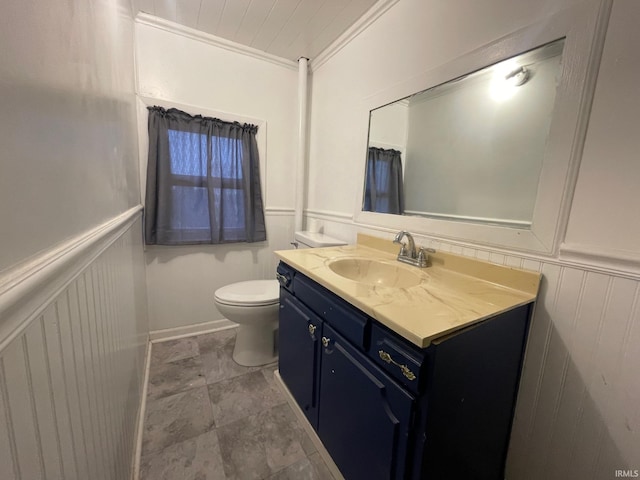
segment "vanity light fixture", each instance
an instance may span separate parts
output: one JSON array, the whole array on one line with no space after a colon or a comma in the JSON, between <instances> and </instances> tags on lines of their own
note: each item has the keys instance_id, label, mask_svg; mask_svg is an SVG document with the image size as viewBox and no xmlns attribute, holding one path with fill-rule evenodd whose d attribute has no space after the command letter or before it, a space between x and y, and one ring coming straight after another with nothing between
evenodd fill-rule
<instances>
[{"instance_id":1,"label":"vanity light fixture","mask_svg":"<svg viewBox=\"0 0 640 480\"><path fill-rule=\"evenodd\" d=\"M500 64L496 65L494 74L490 84L490 97L495 101L500 103L513 97L516 93L519 87L526 83L530 77L530 71L524 66L518 65L511 59Z\"/></svg>"},{"instance_id":2,"label":"vanity light fixture","mask_svg":"<svg viewBox=\"0 0 640 480\"><path fill-rule=\"evenodd\" d=\"M527 68L521 65L520 67L510 72L505 76L505 80L512 86L520 86L526 83L529 79L529 72Z\"/></svg>"}]
</instances>

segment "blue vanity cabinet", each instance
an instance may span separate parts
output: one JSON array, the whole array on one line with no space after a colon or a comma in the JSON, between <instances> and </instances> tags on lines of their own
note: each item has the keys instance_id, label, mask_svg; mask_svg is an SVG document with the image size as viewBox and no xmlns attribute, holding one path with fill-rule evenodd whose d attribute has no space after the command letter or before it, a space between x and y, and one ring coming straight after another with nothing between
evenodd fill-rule
<instances>
[{"instance_id":1,"label":"blue vanity cabinet","mask_svg":"<svg viewBox=\"0 0 640 480\"><path fill-rule=\"evenodd\" d=\"M472 478L476 480L503 480L506 459L532 305L528 304L503 313L485 321L432 343L429 348L429 377L426 397L421 409L420 434L415 454L414 479L443 480Z\"/></svg>"},{"instance_id":2,"label":"blue vanity cabinet","mask_svg":"<svg viewBox=\"0 0 640 480\"><path fill-rule=\"evenodd\" d=\"M322 365L320 377L320 411L317 431L323 443L347 480L384 480L405 478L406 457L414 402L414 397L400 387L331 327L326 323L323 328L322 347Z\"/></svg>"},{"instance_id":3,"label":"blue vanity cabinet","mask_svg":"<svg viewBox=\"0 0 640 480\"><path fill-rule=\"evenodd\" d=\"M418 347L301 273L281 262L277 270L282 276L279 340L280 357L279 368L282 379L307 417L346 480L502 480L528 329L533 303L520 306L434 341L426 348Z\"/></svg>"},{"instance_id":4,"label":"blue vanity cabinet","mask_svg":"<svg viewBox=\"0 0 640 480\"><path fill-rule=\"evenodd\" d=\"M279 331L279 370L281 377L312 426L317 430L318 420L318 376L320 368L320 341L323 321L286 290L281 288L280 300Z\"/></svg>"}]
</instances>

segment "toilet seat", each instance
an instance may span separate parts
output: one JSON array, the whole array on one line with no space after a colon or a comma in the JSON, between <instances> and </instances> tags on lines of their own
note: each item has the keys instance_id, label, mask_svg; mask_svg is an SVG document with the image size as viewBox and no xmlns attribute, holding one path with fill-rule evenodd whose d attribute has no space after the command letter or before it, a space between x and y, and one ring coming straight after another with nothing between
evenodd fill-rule
<instances>
[{"instance_id":1,"label":"toilet seat","mask_svg":"<svg viewBox=\"0 0 640 480\"><path fill-rule=\"evenodd\" d=\"M235 283L222 287L215 291L215 301L221 304L235 306L261 306L277 304L279 301L279 282L276 280L255 280Z\"/></svg>"}]
</instances>

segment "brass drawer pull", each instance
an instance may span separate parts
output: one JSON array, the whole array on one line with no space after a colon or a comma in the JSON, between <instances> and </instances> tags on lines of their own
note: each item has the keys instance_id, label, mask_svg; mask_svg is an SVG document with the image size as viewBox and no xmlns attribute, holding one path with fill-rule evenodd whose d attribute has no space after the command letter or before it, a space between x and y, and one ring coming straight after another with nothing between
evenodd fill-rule
<instances>
[{"instance_id":1,"label":"brass drawer pull","mask_svg":"<svg viewBox=\"0 0 640 480\"><path fill-rule=\"evenodd\" d=\"M379 350L379 357L387 363L392 364L399 367L405 377L412 381L416 379L416 375L406 366L408 365L402 365L398 363L392 359L391 355L383 350Z\"/></svg>"},{"instance_id":2,"label":"brass drawer pull","mask_svg":"<svg viewBox=\"0 0 640 480\"><path fill-rule=\"evenodd\" d=\"M330 339L326 337L323 336L321 340L322 344L324 347L328 347L330 342Z\"/></svg>"},{"instance_id":3,"label":"brass drawer pull","mask_svg":"<svg viewBox=\"0 0 640 480\"><path fill-rule=\"evenodd\" d=\"M308 330L310 334L310 335L314 335L315 331L317 327L314 325L313 324L309 324L308 326Z\"/></svg>"}]
</instances>

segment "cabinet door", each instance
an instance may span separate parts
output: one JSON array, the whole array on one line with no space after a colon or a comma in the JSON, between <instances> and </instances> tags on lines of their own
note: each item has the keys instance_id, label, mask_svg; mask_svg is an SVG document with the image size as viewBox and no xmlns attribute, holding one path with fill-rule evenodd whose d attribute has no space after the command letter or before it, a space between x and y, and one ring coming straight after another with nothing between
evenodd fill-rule
<instances>
[{"instance_id":1,"label":"cabinet door","mask_svg":"<svg viewBox=\"0 0 640 480\"><path fill-rule=\"evenodd\" d=\"M318 413L317 402L317 378L319 370L320 353L319 340L322 329L322 321L299 301L281 288L279 326L279 371L282 379L314 428L317 429L317 417Z\"/></svg>"},{"instance_id":2,"label":"cabinet door","mask_svg":"<svg viewBox=\"0 0 640 480\"><path fill-rule=\"evenodd\" d=\"M400 387L368 359L349 344L326 323L323 330L322 362L320 390L320 408L318 424L318 433L328 451L344 476L348 480L387 480L404 478L407 461L407 444L414 399L411 395Z\"/></svg>"}]
</instances>

